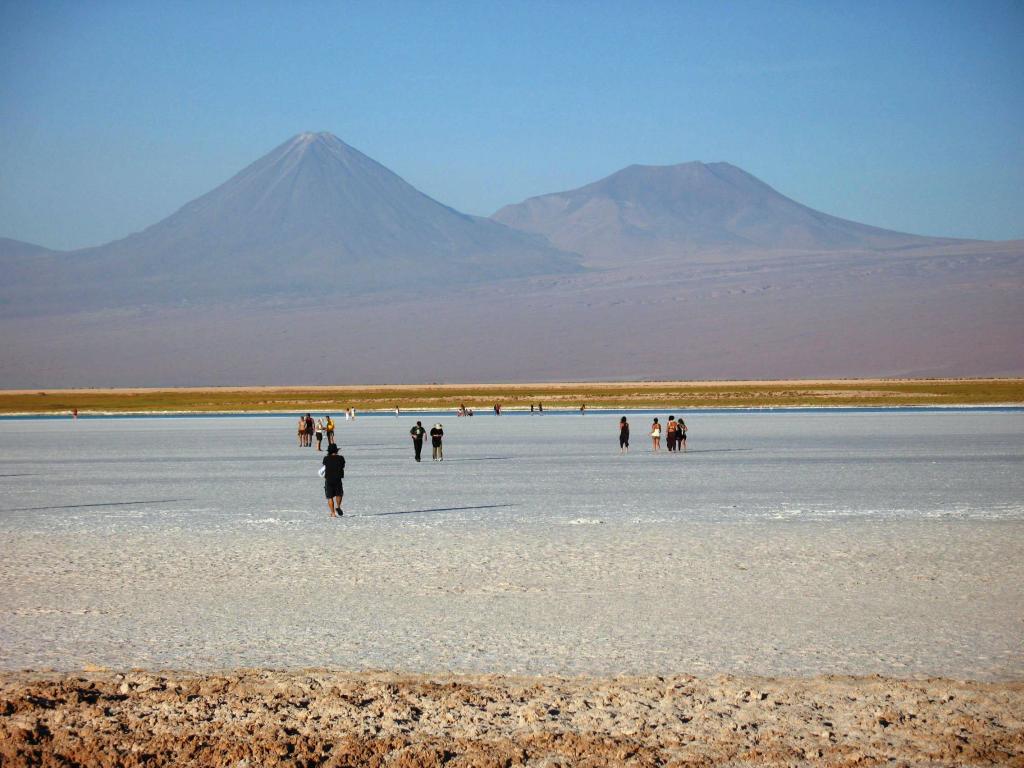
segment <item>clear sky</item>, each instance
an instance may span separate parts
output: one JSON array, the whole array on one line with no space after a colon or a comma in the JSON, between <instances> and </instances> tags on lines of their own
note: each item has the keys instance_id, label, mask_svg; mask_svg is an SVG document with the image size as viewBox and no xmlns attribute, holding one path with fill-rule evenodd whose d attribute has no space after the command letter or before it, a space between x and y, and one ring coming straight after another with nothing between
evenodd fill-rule
<instances>
[{"instance_id":1,"label":"clear sky","mask_svg":"<svg viewBox=\"0 0 1024 768\"><path fill-rule=\"evenodd\" d=\"M462 211L483 215L529 196L578 187L632 163L667 164L696 160L732 162L804 204L865 223L923 234L1001 239L1024 238L1024 1L791 2L427 2L64 2L0 0L0 235L62 249L98 244L150 225L215 186L297 132L328 130L388 167L424 192Z\"/></svg>"}]
</instances>

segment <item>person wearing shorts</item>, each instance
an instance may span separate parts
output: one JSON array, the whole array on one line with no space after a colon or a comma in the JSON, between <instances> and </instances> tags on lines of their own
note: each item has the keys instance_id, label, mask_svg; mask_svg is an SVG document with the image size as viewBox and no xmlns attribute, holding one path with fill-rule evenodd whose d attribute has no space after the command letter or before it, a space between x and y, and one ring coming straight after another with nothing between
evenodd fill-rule
<instances>
[{"instance_id":1,"label":"person wearing shorts","mask_svg":"<svg viewBox=\"0 0 1024 768\"><path fill-rule=\"evenodd\" d=\"M316 421L315 432L315 437L317 445L317 452L322 451L322 443L324 427L322 420L318 418Z\"/></svg>"},{"instance_id":2,"label":"person wearing shorts","mask_svg":"<svg viewBox=\"0 0 1024 768\"><path fill-rule=\"evenodd\" d=\"M325 494L331 517L340 517L344 514L342 508L345 459L339 452L336 444L329 444L327 453L322 462L325 469L324 479L325 483Z\"/></svg>"}]
</instances>

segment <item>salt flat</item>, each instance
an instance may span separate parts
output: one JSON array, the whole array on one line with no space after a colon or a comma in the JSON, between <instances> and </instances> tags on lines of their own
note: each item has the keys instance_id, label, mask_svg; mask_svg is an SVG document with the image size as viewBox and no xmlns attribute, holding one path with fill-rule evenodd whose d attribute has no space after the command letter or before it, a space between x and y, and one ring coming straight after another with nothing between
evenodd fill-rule
<instances>
[{"instance_id":1,"label":"salt flat","mask_svg":"<svg viewBox=\"0 0 1024 768\"><path fill-rule=\"evenodd\" d=\"M339 442L348 461L344 520L327 519L315 450L297 448L292 417L0 421L0 667L75 669L87 664L204 670L238 666L374 668L436 672L810 675L822 673L932 675L994 680L1024 676L1024 415L1020 412L841 412L689 413L691 452L650 455L646 414L631 414L634 453L618 455L617 414L445 417L446 462L412 462L408 417L367 417L339 425Z\"/></svg>"}]
</instances>

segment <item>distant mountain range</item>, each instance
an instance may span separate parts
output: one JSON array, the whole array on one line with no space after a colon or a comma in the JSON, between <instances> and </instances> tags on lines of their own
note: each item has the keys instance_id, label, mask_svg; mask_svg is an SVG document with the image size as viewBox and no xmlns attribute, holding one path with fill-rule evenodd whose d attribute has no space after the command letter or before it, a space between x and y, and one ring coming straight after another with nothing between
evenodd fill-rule
<instances>
[{"instance_id":1,"label":"distant mountain range","mask_svg":"<svg viewBox=\"0 0 1024 768\"><path fill-rule=\"evenodd\" d=\"M630 166L607 177L574 190L543 195L500 209L492 218L517 229L544 235L556 246L585 255L591 263L614 264L624 259L687 253L710 248L793 250L884 249L950 243L950 239L928 238L868 226L822 213L789 199L740 168L724 162L710 163L691 162L672 166Z\"/></svg>"},{"instance_id":2,"label":"distant mountain range","mask_svg":"<svg viewBox=\"0 0 1024 768\"><path fill-rule=\"evenodd\" d=\"M803 206L729 163L632 166L579 189L536 197L501 209L491 219L461 214L416 190L392 172L328 133L301 133L219 186L143 232L95 248L62 252L0 238L0 387L336 383L524 380L1024 375L1024 241L993 243L916 236L850 222Z\"/></svg>"}]
</instances>

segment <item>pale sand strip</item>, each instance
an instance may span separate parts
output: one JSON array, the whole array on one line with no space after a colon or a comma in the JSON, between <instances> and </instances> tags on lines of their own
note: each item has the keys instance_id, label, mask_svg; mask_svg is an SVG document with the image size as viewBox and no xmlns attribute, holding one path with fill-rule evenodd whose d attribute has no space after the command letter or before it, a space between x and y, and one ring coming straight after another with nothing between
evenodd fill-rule
<instances>
[{"instance_id":1,"label":"pale sand strip","mask_svg":"<svg viewBox=\"0 0 1024 768\"><path fill-rule=\"evenodd\" d=\"M812 765L827 766L1024 765L1024 682L986 684L936 679L905 681L877 677L792 679L719 677L703 680L690 677L601 679L527 678L490 676L423 676L382 673L313 672L240 671L220 674L88 672L68 675L30 672L0 674L0 765L186 765L223 766L304 765L345 766L607 766Z\"/></svg>"},{"instance_id":2,"label":"pale sand strip","mask_svg":"<svg viewBox=\"0 0 1024 768\"><path fill-rule=\"evenodd\" d=\"M460 390L471 389L485 391L514 390L529 390L539 388L552 388L578 390L584 393L593 388L634 389L659 389L667 387L691 388L696 387L722 388L760 386L820 386L860 384L868 386L959 383L970 382L1015 382L1021 379L1013 377L971 377L930 379L898 378L804 379L784 380L705 380L538 382L521 383L440 383L398 384L376 383L353 385L302 385L190 387L71 388L59 389L40 388L32 389L0 389L1 395L36 395L42 392L48 395L83 394L123 394L180 393L327 392L359 392L433 390Z\"/></svg>"}]
</instances>

